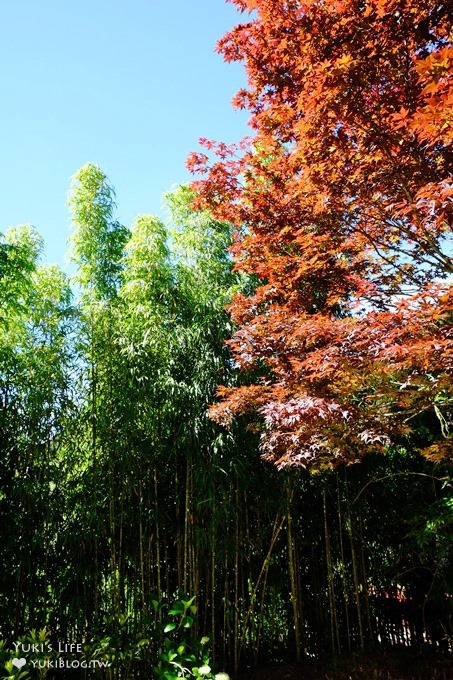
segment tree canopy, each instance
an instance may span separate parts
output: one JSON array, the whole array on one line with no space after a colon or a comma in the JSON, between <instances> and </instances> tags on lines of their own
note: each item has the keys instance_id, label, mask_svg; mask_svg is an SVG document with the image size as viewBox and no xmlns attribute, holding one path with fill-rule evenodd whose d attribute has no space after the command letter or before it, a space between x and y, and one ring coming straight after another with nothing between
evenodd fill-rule
<instances>
[{"instance_id":1,"label":"tree canopy","mask_svg":"<svg viewBox=\"0 0 453 680\"><path fill-rule=\"evenodd\" d=\"M451 16L446 3L421 0L342 0L326 3L318 1L232 0L249 18L220 40L217 47L227 61L243 61L248 74L248 88L239 91L233 102L251 113L252 138L232 146L201 139L207 153L192 153L188 167L206 175L195 183L199 205L208 206L218 218L228 219L239 229L233 250L237 269L257 276L258 284L252 295L236 295L229 309L239 327L229 344L238 367L259 370L249 385L219 389L220 403L211 409L214 418L226 424L238 413L254 409L262 419L262 453L279 466L298 465L316 468L359 460L368 450L385 451L391 443L411 440L429 457L438 460L451 456L450 436L452 347L451 342L451 249L447 244L452 218L452 88ZM423 424L426 437L414 437L414 431Z\"/></svg>"}]
</instances>

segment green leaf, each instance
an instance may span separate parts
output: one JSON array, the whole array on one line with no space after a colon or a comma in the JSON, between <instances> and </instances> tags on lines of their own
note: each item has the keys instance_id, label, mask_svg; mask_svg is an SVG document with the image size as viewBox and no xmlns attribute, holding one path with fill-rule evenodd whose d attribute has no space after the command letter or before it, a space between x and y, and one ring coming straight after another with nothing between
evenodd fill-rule
<instances>
[{"instance_id":1,"label":"green leaf","mask_svg":"<svg viewBox=\"0 0 453 680\"><path fill-rule=\"evenodd\" d=\"M169 632L177 628L177 623L173 622L170 622L166 624L164 628L164 633L165 633Z\"/></svg>"}]
</instances>

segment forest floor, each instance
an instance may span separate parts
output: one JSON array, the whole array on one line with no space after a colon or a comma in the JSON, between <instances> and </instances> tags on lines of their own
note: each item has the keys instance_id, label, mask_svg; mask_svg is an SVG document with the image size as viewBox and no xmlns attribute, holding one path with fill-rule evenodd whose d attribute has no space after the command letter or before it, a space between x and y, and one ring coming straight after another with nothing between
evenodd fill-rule
<instances>
[{"instance_id":1,"label":"forest floor","mask_svg":"<svg viewBox=\"0 0 453 680\"><path fill-rule=\"evenodd\" d=\"M351 657L340 660L335 663L329 662L322 663L300 662L295 662L282 665L269 665L239 675L237 680L453 680L453 657L439 654L419 655L408 650L393 650L390 652Z\"/></svg>"}]
</instances>

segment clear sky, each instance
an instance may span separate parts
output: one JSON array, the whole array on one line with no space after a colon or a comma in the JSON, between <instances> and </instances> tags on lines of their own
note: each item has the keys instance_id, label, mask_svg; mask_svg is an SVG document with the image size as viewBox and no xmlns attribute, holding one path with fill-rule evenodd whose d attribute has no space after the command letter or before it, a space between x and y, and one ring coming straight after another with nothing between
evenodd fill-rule
<instances>
[{"instance_id":1,"label":"clear sky","mask_svg":"<svg viewBox=\"0 0 453 680\"><path fill-rule=\"evenodd\" d=\"M216 40L242 19L234 7L221 0L5 0L0 5L0 81L2 93L0 112L0 232L19 224L33 224L44 237L46 246L44 260L64 266L70 225L67 196L72 175L88 161L100 165L116 189L119 220L129 227L137 214L161 214L162 195L174 185L190 178L184 166L188 153L198 148L197 139L202 136L233 143L247 133L246 114L233 109L230 102L233 95L246 81L241 64L224 64L221 56L214 52Z\"/></svg>"}]
</instances>

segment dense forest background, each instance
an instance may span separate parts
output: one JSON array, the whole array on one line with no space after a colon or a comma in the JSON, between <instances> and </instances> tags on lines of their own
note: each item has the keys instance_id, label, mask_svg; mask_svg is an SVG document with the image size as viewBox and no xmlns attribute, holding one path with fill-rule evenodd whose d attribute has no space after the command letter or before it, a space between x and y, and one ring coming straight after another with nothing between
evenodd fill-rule
<instances>
[{"instance_id":1,"label":"dense forest background","mask_svg":"<svg viewBox=\"0 0 453 680\"><path fill-rule=\"evenodd\" d=\"M218 43L226 60L244 61L249 85L235 96L236 105L249 111L253 137L231 146L205 139L187 163L198 179L166 195L167 220L141 215L129 229L115 218L115 192L101 168L88 163L75 175L71 189L73 278L40 263L41 237L31 226L8 229L0 241L0 663L8 678L61 677L150 678L215 677L212 669L244 674L264 663L323 659L404 648L417 652L452 652L453 498L451 491L452 319L451 279L452 165L451 89L453 82L451 19L446 3L421 0L304 0L232 0L248 18ZM41 654L51 662L60 642L80 643L83 658L109 662L106 668L30 666Z\"/></svg>"},{"instance_id":2,"label":"dense forest background","mask_svg":"<svg viewBox=\"0 0 453 680\"><path fill-rule=\"evenodd\" d=\"M386 455L369 455L361 463L313 473L298 469L278 470L260 459L257 428L246 415L227 430L207 417L218 383L238 385L239 375L224 343L234 328L224 306L235 292L253 290L253 280L234 271L227 249L232 239L231 226L191 207L193 193L183 186L167 196L168 222L142 215L129 231L115 220L114 192L100 168L88 164L76 174L71 194L74 228L71 253L78 272L72 285L58 268L38 265L41 239L31 227L10 228L2 241L1 318L1 570L0 605L1 637L12 641L32 630L47 629L49 638L90 642L116 664L107 677L145 677L158 652L153 634L162 616L153 602L166 602L182 593L197 596L196 634L209 636L214 664L232 669L307 655L313 659L376 645L449 646L451 631L451 489L444 466L425 461L415 449L440 428L437 420L429 414L420 419L411 441L390 447Z\"/></svg>"}]
</instances>

